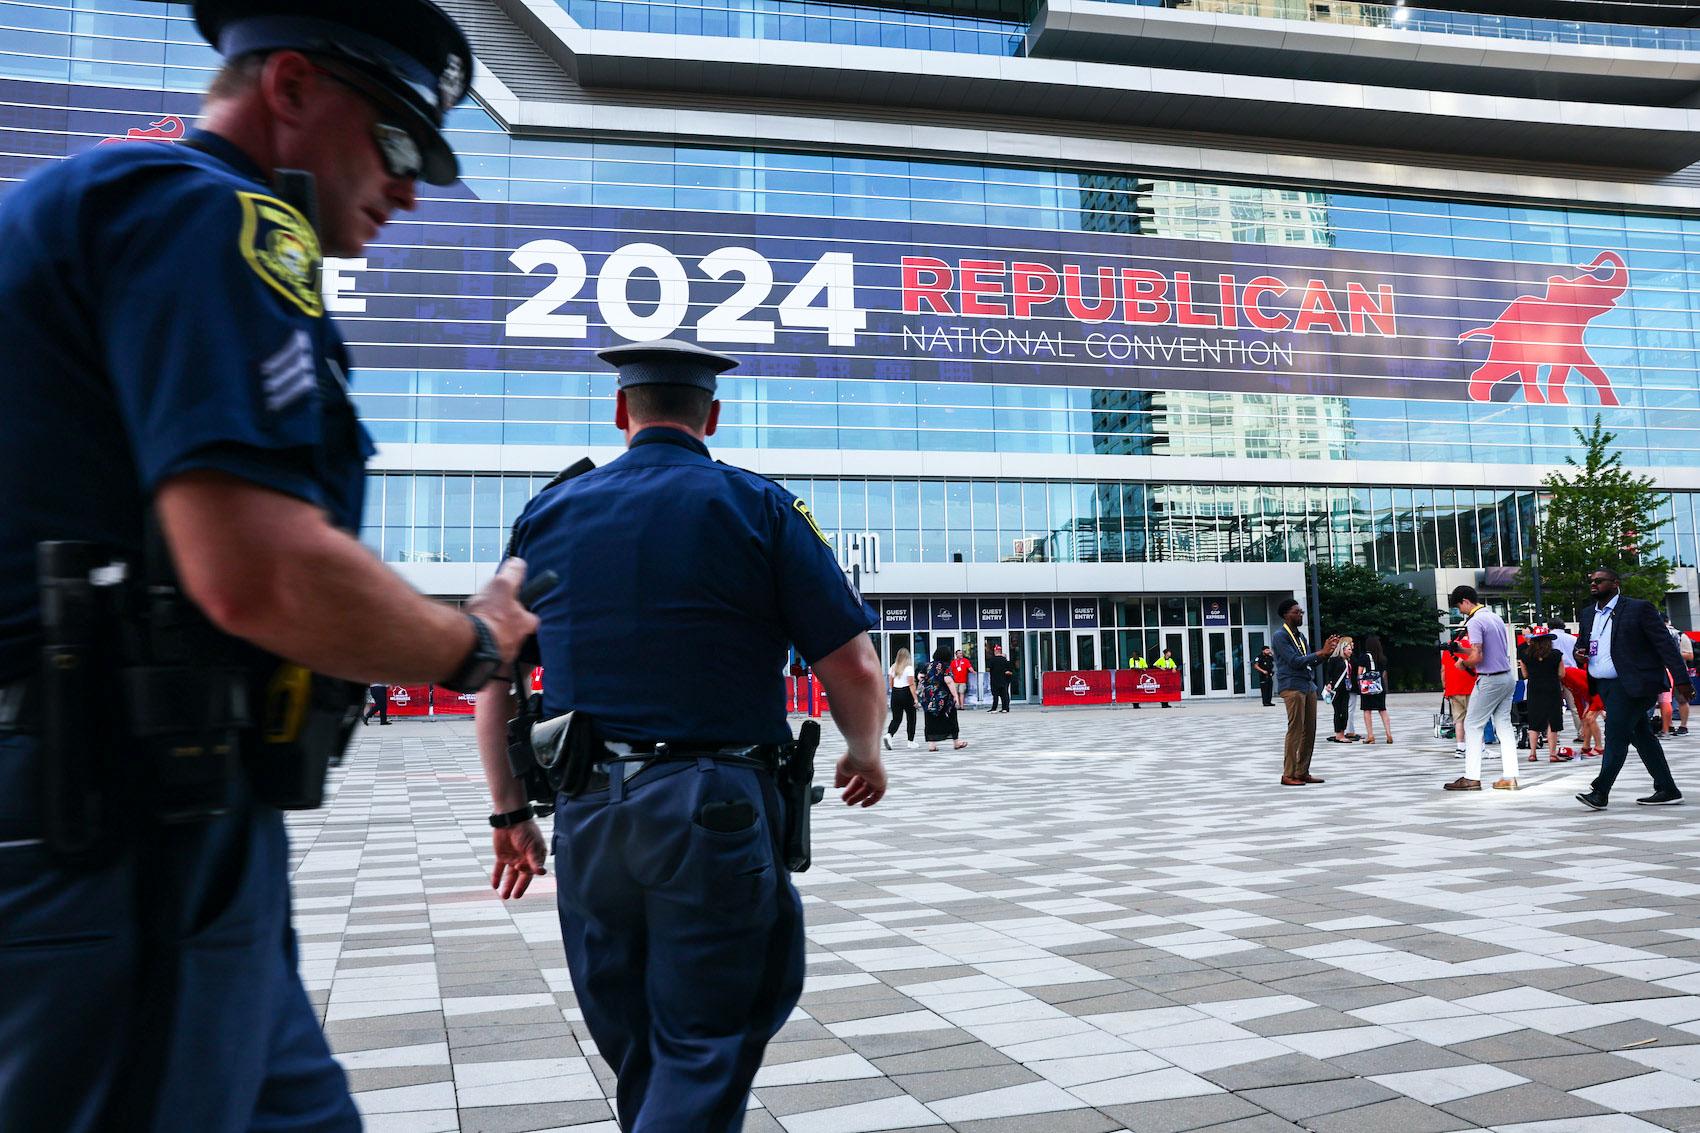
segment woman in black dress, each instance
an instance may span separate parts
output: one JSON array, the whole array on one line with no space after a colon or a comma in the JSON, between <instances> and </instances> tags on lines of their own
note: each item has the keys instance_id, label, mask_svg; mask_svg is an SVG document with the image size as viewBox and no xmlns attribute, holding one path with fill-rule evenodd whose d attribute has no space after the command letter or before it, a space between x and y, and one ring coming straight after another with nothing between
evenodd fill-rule
<instances>
[{"instance_id":1,"label":"woman in black dress","mask_svg":"<svg viewBox=\"0 0 1700 1133\"><path fill-rule=\"evenodd\" d=\"M937 751L938 741L953 740L953 748L959 750L969 745L959 738L959 717L949 667L952 656L949 646L941 645L936 649L920 683L920 701L924 716L924 732L929 751Z\"/></svg>"},{"instance_id":2,"label":"woman in black dress","mask_svg":"<svg viewBox=\"0 0 1700 1133\"><path fill-rule=\"evenodd\" d=\"M1376 743L1372 713L1379 713L1383 729L1384 743L1393 744L1390 721L1386 705L1386 685L1385 656L1382 644L1376 635L1365 635L1354 654L1353 663L1365 728L1363 743L1370 744Z\"/></svg>"},{"instance_id":3,"label":"woman in black dress","mask_svg":"<svg viewBox=\"0 0 1700 1133\"><path fill-rule=\"evenodd\" d=\"M1529 734L1530 761L1536 761L1537 735L1545 731L1549 762L1569 761L1573 756L1559 753L1558 736L1563 727L1562 659L1552 645L1554 636L1551 632L1530 637L1525 657L1518 663L1527 682L1524 708Z\"/></svg>"}]
</instances>

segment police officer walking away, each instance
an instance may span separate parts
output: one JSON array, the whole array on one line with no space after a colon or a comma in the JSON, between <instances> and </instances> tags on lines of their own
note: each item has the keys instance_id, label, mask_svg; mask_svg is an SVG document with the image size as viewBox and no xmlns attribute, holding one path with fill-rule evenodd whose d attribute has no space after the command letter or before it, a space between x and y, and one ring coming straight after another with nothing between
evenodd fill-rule
<instances>
[{"instance_id":1,"label":"police officer walking away","mask_svg":"<svg viewBox=\"0 0 1700 1133\"><path fill-rule=\"evenodd\" d=\"M545 718L572 710L595 724L598 761L580 793L557 798L554 831L560 921L574 989L597 1048L616 1073L619 1122L628 1133L719 1133L739 1130L764 1049L800 999L804 970L803 910L777 845L786 817L766 760L790 739L782 674L792 644L825 687L847 748L835 774L846 804L872 806L887 789L878 743L884 720L884 677L868 633L876 618L847 580L805 504L769 480L712 459L704 442L717 424L716 376L736 362L689 344L667 341L610 348L600 355L619 369L615 419L629 448L607 466L556 482L533 498L515 524L510 551L562 581L537 604ZM515 708L506 684L492 683L479 696L477 730L494 806L495 888L517 897L544 868L544 844L505 754L504 724ZM657 688L653 658L676 657L691 680Z\"/></svg>"},{"instance_id":2,"label":"police officer walking away","mask_svg":"<svg viewBox=\"0 0 1700 1133\"><path fill-rule=\"evenodd\" d=\"M505 570L461 612L418 595L357 542L365 461L373 448L347 397L348 357L320 299L319 255L355 256L396 210L414 208L416 180L452 184L458 165L441 132L444 115L463 96L472 58L462 31L428 0L201 0L194 20L227 60L208 92L200 127L179 144L106 145L42 171L7 197L0 220L0 478L10 493L0 517L0 1130L356 1130L361 1123L297 974L281 807L318 805L326 761L340 754L369 680L482 687L536 628L516 599L524 564ZM90 687L111 710L91 713L80 697ZM80 696L67 710L67 673Z\"/></svg>"}]
</instances>

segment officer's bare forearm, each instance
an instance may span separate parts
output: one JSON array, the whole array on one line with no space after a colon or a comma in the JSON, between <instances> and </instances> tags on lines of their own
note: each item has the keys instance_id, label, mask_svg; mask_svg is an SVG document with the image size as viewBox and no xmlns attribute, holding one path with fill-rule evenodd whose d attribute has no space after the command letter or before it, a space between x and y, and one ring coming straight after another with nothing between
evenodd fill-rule
<instances>
[{"instance_id":1,"label":"officer's bare forearm","mask_svg":"<svg viewBox=\"0 0 1700 1133\"><path fill-rule=\"evenodd\" d=\"M219 629L321 673L353 680L421 683L444 679L456 669L473 646L472 627L456 609L421 596L352 536L334 527L321 510L306 502L221 473L193 472L170 479L156 492L156 506L183 587L193 601Z\"/></svg>"},{"instance_id":2,"label":"officer's bare forearm","mask_svg":"<svg viewBox=\"0 0 1700 1133\"><path fill-rule=\"evenodd\" d=\"M508 682L491 682L477 694L475 729L481 764L490 791L494 813L507 813L525 806L528 801L523 787L513 774L507 758L507 721L515 715L517 707Z\"/></svg>"},{"instance_id":3,"label":"officer's bare forearm","mask_svg":"<svg viewBox=\"0 0 1700 1133\"><path fill-rule=\"evenodd\" d=\"M831 715L844 738L851 757L859 760L878 759L879 739L885 721L886 701L884 675L868 634L863 633L814 664L814 670L827 692Z\"/></svg>"}]
</instances>

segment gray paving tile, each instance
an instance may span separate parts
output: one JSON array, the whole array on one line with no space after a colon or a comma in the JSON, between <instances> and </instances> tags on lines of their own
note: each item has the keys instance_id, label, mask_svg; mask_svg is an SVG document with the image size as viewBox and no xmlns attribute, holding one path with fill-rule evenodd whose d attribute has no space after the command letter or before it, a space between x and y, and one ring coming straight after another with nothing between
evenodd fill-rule
<instances>
[{"instance_id":1,"label":"gray paving tile","mask_svg":"<svg viewBox=\"0 0 1700 1133\"><path fill-rule=\"evenodd\" d=\"M1317 1133L1449 1133L1476 1128L1471 1122L1407 1098L1400 1097L1354 1109L1315 1116L1306 1120L1304 1127Z\"/></svg>"},{"instance_id":2,"label":"gray paving tile","mask_svg":"<svg viewBox=\"0 0 1700 1133\"><path fill-rule=\"evenodd\" d=\"M1200 1076L1236 1093L1265 1087L1330 1081L1349 1078L1354 1075L1334 1064L1295 1053L1290 1055L1265 1059L1222 1069L1201 1071Z\"/></svg>"},{"instance_id":3,"label":"gray paving tile","mask_svg":"<svg viewBox=\"0 0 1700 1133\"><path fill-rule=\"evenodd\" d=\"M1649 1067L1610 1054L1592 1053L1588 1054L1538 1058L1497 1063L1501 1068L1539 1083L1568 1091L1647 1073Z\"/></svg>"},{"instance_id":4,"label":"gray paving tile","mask_svg":"<svg viewBox=\"0 0 1700 1133\"><path fill-rule=\"evenodd\" d=\"M1329 1081L1240 1091L1237 1095L1279 1116L1295 1121L1303 1121L1320 1115L1359 1108L1399 1096L1395 1092L1363 1079L1342 1078Z\"/></svg>"},{"instance_id":5,"label":"gray paving tile","mask_svg":"<svg viewBox=\"0 0 1700 1133\"><path fill-rule=\"evenodd\" d=\"M1267 1115L1268 1111L1244 1098L1229 1093L1199 1097L1122 1105L1107 1105L1100 1108L1128 1129L1143 1133L1184 1133L1247 1118Z\"/></svg>"},{"instance_id":6,"label":"gray paving tile","mask_svg":"<svg viewBox=\"0 0 1700 1133\"><path fill-rule=\"evenodd\" d=\"M1533 1083L1440 1104L1436 1107L1481 1127L1595 1116L1611 1112L1605 1108L1549 1086Z\"/></svg>"}]
</instances>

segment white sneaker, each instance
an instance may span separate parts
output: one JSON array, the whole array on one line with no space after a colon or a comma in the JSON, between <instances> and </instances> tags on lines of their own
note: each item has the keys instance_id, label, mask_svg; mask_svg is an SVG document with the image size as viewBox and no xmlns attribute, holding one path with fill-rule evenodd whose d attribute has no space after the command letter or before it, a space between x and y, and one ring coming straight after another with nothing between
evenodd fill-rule
<instances>
[{"instance_id":1,"label":"white sneaker","mask_svg":"<svg viewBox=\"0 0 1700 1133\"><path fill-rule=\"evenodd\" d=\"M907 747L911 750L917 749L917 742L913 740L909 740L907 743Z\"/></svg>"},{"instance_id":2,"label":"white sneaker","mask_svg":"<svg viewBox=\"0 0 1700 1133\"><path fill-rule=\"evenodd\" d=\"M1467 753L1465 748L1456 748L1454 755L1455 758L1464 758Z\"/></svg>"},{"instance_id":3,"label":"white sneaker","mask_svg":"<svg viewBox=\"0 0 1700 1133\"><path fill-rule=\"evenodd\" d=\"M882 737L882 744L885 750L892 750L892 746L891 738L888 734Z\"/></svg>"}]
</instances>

